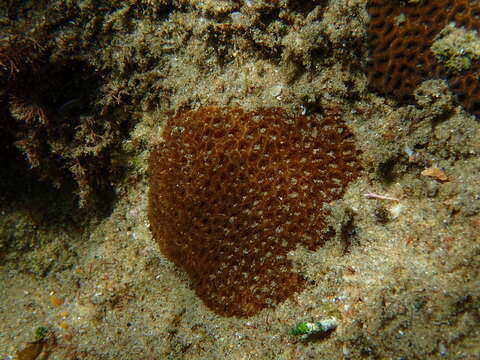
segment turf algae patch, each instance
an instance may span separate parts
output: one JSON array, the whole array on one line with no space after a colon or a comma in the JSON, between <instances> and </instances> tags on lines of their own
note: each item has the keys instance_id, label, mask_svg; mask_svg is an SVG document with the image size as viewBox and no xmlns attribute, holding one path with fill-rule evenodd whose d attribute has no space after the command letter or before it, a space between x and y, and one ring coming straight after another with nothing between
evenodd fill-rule
<instances>
[{"instance_id":1,"label":"turf algae patch","mask_svg":"<svg viewBox=\"0 0 480 360\"><path fill-rule=\"evenodd\" d=\"M301 244L311 250L316 249L335 233L327 223L323 204L340 198L351 181L358 177L360 169L357 159L358 154L350 131L335 114L328 114L321 119L315 117L291 116L281 109L272 108L246 112L238 108L207 107L196 111L185 112L169 120L164 131L164 139L151 154L149 166L150 173L149 218L152 232L163 253L190 276L193 289L209 308L222 315L244 317L253 315L264 308L282 302L305 286L304 279L293 271L287 253Z\"/></svg>"}]
</instances>

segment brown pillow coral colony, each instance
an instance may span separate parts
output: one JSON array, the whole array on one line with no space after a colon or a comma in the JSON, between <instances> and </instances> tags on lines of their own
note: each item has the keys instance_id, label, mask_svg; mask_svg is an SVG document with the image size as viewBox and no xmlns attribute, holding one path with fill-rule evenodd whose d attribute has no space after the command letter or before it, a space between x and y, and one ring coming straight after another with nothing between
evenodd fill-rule
<instances>
[{"instance_id":1,"label":"brown pillow coral colony","mask_svg":"<svg viewBox=\"0 0 480 360\"><path fill-rule=\"evenodd\" d=\"M189 275L193 289L209 308L221 315L243 317L252 316L260 310L281 302L304 287L304 279L293 270L286 253L301 245L314 250L335 233L325 220L328 213L322 205L341 197L347 184L358 176L360 169L357 159L358 154L350 131L334 113L328 113L321 118L314 116L291 116L281 109L272 108L247 112L237 108L222 108L213 106L181 113L170 119L165 126L163 140L152 152L149 163L150 179L149 207L148 212L152 232L164 255Z\"/></svg>"},{"instance_id":2,"label":"brown pillow coral colony","mask_svg":"<svg viewBox=\"0 0 480 360\"><path fill-rule=\"evenodd\" d=\"M480 118L480 85L478 77L480 66L479 60L474 60L469 68L457 73L449 72L444 65L437 61L431 47L437 36L448 24L453 23L455 27L467 30L480 31L480 5L479 1L457 0L412 0L408 1L390 0L370 0L367 7L370 17L368 32L370 52L370 61L368 69L368 74L370 85L381 93L393 96L400 101L406 103L413 103L413 90L423 81L434 78L445 78L456 95L459 102L469 111Z\"/></svg>"}]
</instances>

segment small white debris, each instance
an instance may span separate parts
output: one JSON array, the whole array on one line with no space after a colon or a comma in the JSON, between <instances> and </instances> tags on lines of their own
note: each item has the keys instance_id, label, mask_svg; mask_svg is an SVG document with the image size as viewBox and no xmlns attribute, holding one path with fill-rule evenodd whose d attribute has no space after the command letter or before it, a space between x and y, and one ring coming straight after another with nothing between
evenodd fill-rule
<instances>
[{"instance_id":1,"label":"small white debris","mask_svg":"<svg viewBox=\"0 0 480 360\"><path fill-rule=\"evenodd\" d=\"M410 149L411 148L407 145L405 145L404 148L405 153L406 153L409 158L413 157L414 153L414 151Z\"/></svg>"},{"instance_id":2,"label":"small white debris","mask_svg":"<svg viewBox=\"0 0 480 360\"><path fill-rule=\"evenodd\" d=\"M399 201L400 201L398 198L392 197L388 195L381 195L369 192L364 194L364 197L368 198L372 198L382 200Z\"/></svg>"},{"instance_id":3,"label":"small white debris","mask_svg":"<svg viewBox=\"0 0 480 360\"><path fill-rule=\"evenodd\" d=\"M405 207L403 204L395 204L397 205L393 205L390 209L390 213L392 214L392 219L397 219L401 214Z\"/></svg>"},{"instance_id":4,"label":"small white debris","mask_svg":"<svg viewBox=\"0 0 480 360\"><path fill-rule=\"evenodd\" d=\"M438 350L441 356L445 356L447 353L447 349L445 345L446 344L440 343L439 342L438 349Z\"/></svg>"},{"instance_id":5,"label":"small white debris","mask_svg":"<svg viewBox=\"0 0 480 360\"><path fill-rule=\"evenodd\" d=\"M270 94L272 97L276 97L280 96L281 93L283 89L283 85L279 84L274 86L270 89Z\"/></svg>"}]
</instances>

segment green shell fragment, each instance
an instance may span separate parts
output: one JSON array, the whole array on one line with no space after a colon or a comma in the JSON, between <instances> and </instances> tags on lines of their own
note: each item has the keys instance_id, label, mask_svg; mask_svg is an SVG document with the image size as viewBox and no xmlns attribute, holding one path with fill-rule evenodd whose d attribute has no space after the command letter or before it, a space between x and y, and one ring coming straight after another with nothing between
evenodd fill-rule
<instances>
[{"instance_id":1,"label":"green shell fragment","mask_svg":"<svg viewBox=\"0 0 480 360\"><path fill-rule=\"evenodd\" d=\"M308 336L314 334L318 334L327 332L335 329L338 324L338 320L335 318L329 318L316 323L304 322L299 322L294 328L290 329L289 334L296 336L304 335Z\"/></svg>"}]
</instances>

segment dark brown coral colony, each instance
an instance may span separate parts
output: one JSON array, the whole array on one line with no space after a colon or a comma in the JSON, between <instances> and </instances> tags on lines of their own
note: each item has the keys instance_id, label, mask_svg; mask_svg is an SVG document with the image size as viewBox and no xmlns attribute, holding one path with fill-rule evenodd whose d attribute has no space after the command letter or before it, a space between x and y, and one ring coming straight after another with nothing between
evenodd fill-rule
<instances>
[{"instance_id":1,"label":"dark brown coral colony","mask_svg":"<svg viewBox=\"0 0 480 360\"><path fill-rule=\"evenodd\" d=\"M436 37L445 26L452 22L458 28L480 31L480 5L479 1L457 0L433 0L411 1L389 0L369 0L368 9L370 20L368 32L370 51L370 61L368 71L370 85L381 93L393 96L400 101L406 103L413 103L413 91L422 81L434 78L445 78L456 95L459 102L468 110L480 118L480 86L478 75L480 68L480 62L474 60L471 66L466 70L456 74L449 73L442 64L438 62L430 48Z\"/></svg>"},{"instance_id":2,"label":"dark brown coral colony","mask_svg":"<svg viewBox=\"0 0 480 360\"><path fill-rule=\"evenodd\" d=\"M149 200L149 216L152 232L162 251L169 259L187 272L198 296L213 310L221 315L243 317L252 315L262 309L283 301L304 286L304 280L293 271L286 254L300 244L313 250L323 243L334 231L326 225L326 210L322 209L323 204L339 198L343 193L346 185L358 176L360 167L356 161L357 154L351 132L336 116L330 115L320 120L314 117L291 117L281 109L264 109L250 112L229 108L209 107L183 113L169 120L164 131L164 141L152 152L149 165L151 178Z\"/></svg>"}]
</instances>

